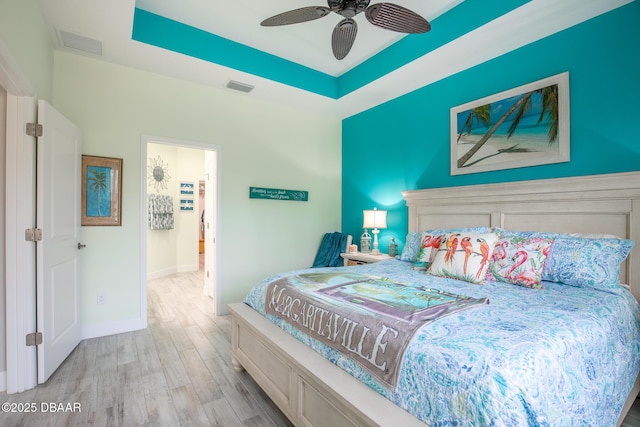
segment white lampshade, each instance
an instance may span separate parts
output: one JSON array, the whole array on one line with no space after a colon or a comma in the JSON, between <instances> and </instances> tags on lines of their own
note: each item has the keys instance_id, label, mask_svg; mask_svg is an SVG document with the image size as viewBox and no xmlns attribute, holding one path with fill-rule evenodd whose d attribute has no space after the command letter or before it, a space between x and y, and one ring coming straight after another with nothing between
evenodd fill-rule
<instances>
[{"instance_id":1,"label":"white lampshade","mask_svg":"<svg viewBox=\"0 0 640 427\"><path fill-rule=\"evenodd\" d=\"M382 229L387 228L386 217L388 212L384 210L378 210L375 208L372 210L363 210L364 217L363 228L368 229Z\"/></svg>"}]
</instances>

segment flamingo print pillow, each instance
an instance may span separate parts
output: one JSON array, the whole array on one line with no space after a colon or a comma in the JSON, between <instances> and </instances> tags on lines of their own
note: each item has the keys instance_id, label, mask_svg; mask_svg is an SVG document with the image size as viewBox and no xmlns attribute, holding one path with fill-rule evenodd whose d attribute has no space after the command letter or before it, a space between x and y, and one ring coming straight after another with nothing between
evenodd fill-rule
<instances>
[{"instance_id":1,"label":"flamingo print pillow","mask_svg":"<svg viewBox=\"0 0 640 427\"><path fill-rule=\"evenodd\" d=\"M517 236L507 237L503 236L497 241L486 276L486 280L510 283L534 289L542 289L542 273L544 265L554 240L546 237L536 237Z\"/></svg>"},{"instance_id":2,"label":"flamingo print pillow","mask_svg":"<svg viewBox=\"0 0 640 427\"><path fill-rule=\"evenodd\" d=\"M433 258L433 261L427 272L432 275L456 279L478 284L482 284L498 237L497 233L474 233L456 232L447 234L442 237L442 241Z\"/></svg>"},{"instance_id":3,"label":"flamingo print pillow","mask_svg":"<svg viewBox=\"0 0 640 427\"><path fill-rule=\"evenodd\" d=\"M429 232L423 232L421 237L421 241L420 250L418 254L417 261L419 263L423 263L430 264L438 250L442 242L442 238L446 235L442 234L436 234Z\"/></svg>"},{"instance_id":4,"label":"flamingo print pillow","mask_svg":"<svg viewBox=\"0 0 640 427\"><path fill-rule=\"evenodd\" d=\"M399 260L404 261L423 263L429 264L433 259L433 255L437 251L437 247L433 250L430 248L434 241L429 241L428 252L422 248L423 243L425 243L425 234L436 238L445 234L453 232L466 232L485 233L489 231L489 227L483 226L477 227L462 228L448 229L433 229L417 232L409 232L406 237L406 242L401 254L398 258Z\"/></svg>"}]
</instances>

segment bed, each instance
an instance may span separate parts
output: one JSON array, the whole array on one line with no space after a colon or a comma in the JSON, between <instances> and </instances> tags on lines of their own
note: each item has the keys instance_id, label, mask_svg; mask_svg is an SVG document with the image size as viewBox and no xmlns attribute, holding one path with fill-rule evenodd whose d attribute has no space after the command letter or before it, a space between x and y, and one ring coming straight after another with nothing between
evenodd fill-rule
<instances>
[{"instance_id":1,"label":"bed","mask_svg":"<svg viewBox=\"0 0 640 427\"><path fill-rule=\"evenodd\" d=\"M394 425L465 425L466 421L478 424L513 425L571 425L584 417L594 425L619 425L640 390L638 324L640 320L636 299L640 297L640 250L634 248L620 267L620 282L626 285L602 291L544 281L544 291L492 281L479 285L448 278L441 287L450 293L480 300L486 296L490 304L480 304L433 321L417 330L404 354L413 361L401 363L397 380L391 387L317 340L289 329L286 321L270 315L271 320L245 303L231 304L233 367L246 370L295 425L331 426ZM403 192L408 208L409 233L425 230L485 227L553 233L586 233L598 240L604 235L640 242L640 173L629 173ZM426 274L413 268L410 262L391 260L367 266L328 269L333 274L361 274L376 277L394 277L398 283L416 283ZM472 327L485 328L492 323L500 325L498 337L489 337L501 356L488 362L470 348L486 345ZM571 356L567 365L556 365L562 357L546 357L551 365L542 363L535 347L547 345L552 356L564 345L563 355L573 355L571 346L583 346L583 356ZM422 375L407 374L406 366L421 366L434 367L423 375L432 379L412 389L407 383ZM245 301L260 309L260 291L285 274L269 278L252 290ZM434 348L434 356L417 356L415 341ZM522 338L523 330L536 336L544 332L542 344ZM506 306L511 308L508 318L496 323ZM446 386L458 390L447 398ZM451 336L465 337L455 346ZM445 365L462 374L451 376ZM558 312L565 312L577 317L561 317ZM580 331L590 338L574 338ZM326 360L319 352L330 354L331 361ZM304 278L310 271L298 271ZM593 308L582 314L584 306ZM483 384L474 390L474 382Z\"/></svg>"}]
</instances>

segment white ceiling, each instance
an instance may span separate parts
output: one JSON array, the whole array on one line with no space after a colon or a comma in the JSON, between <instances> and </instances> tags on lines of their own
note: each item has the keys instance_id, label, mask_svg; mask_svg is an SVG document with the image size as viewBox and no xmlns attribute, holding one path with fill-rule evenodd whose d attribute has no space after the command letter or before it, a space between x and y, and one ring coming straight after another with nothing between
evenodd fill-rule
<instances>
[{"instance_id":1,"label":"white ceiling","mask_svg":"<svg viewBox=\"0 0 640 427\"><path fill-rule=\"evenodd\" d=\"M331 35L335 26L343 17L335 13L314 21L292 25L276 27L263 27L259 25L262 20L279 13L307 6L327 6L326 0L183 0L179 2L172 0L136 0L137 7L154 13L261 50L306 66L333 76L338 76L402 38L405 34L384 30L370 24L362 12L354 18L358 25L358 34L352 50L344 60L335 60L331 50ZM430 21L464 0L392 0L417 13ZM372 5L381 1L372 0Z\"/></svg>"},{"instance_id":2,"label":"white ceiling","mask_svg":"<svg viewBox=\"0 0 640 427\"><path fill-rule=\"evenodd\" d=\"M357 16L358 35L351 53L342 61L335 60L331 52L331 32L341 17L333 13L315 21L280 27L262 27L258 24L264 19L281 12L305 6L325 6L325 0L139 0L90 0L39 0L56 49L72 51L61 45L57 30L62 30L101 41L103 47L102 60L223 89L229 80L237 80L257 87L249 94L237 94L289 105L293 107L344 118L549 35L626 4L633 0L532 0L519 8L441 47L339 99L332 99L226 67L135 41L131 39L134 8L137 7L312 68L337 77L400 39L402 35L374 27L361 14ZM430 21L464 0L393 0L398 4L417 12Z\"/></svg>"}]
</instances>

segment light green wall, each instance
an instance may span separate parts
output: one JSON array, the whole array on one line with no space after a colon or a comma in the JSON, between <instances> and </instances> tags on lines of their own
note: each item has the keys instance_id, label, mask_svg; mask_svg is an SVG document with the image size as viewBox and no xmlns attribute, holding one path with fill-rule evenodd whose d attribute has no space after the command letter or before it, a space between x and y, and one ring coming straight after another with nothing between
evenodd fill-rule
<instances>
[{"instance_id":1,"label":"light green wall","mask_svg":"<svg viewBox=\"0 0 640 427\"><path fill-rule=\"evenodd\" d=\"M47 27L40 9L37 0L0 0L0 41L9 51L31 84L39 99L44 99L51 102L52 98L53 52Z\"/></svg>"},{"instance_id":2,"label":"light green wall","mask_svg":"<svg viewBox=\"0 0 640 427\"><path fill-rule=\"evenodd\" d=\"M178 232L177 228L170 230L150 230L148 224L146 225L147 234L147 272L148 278L156 278L177 271L177 240ZM178 189L176 177L177 153L177 147L169 145L159 144L148 144L147 149L147 159L155 159L160 158L162 161L163 169L167 170L171 179L168 180L166 189L157 189L151 185L149 179L147 179L147 194L157 193L165 195L171 195L174 199L179 190Z\"/></svg>"},{"instance_id":3,"label":"light green wall","mask_svg":"<svg viewBox=\"0 0 640 427\"><path fill-rule=\"evenodd\" d=\"M161 144L148 144L147 151L147 159L161 159L163 169L167 171L170 178L167 183L167 189L155 188L147 178L147 194L158 193L172 196L174 203L174 228L170 230L152 230L147 226L147 270L148 278L160 277L177 272L190 271L197 271L199 266L199 223L200 225L198 182L204 177L205 169L205 161L204 150ZM189 197L194 201L194 211L181 211L179 206L180 196L180 182L190 182L194 184L194 195Z\"/></svg>"},{"instance_id":4,"label":"light green wall","mask_svg":"<svg viewBox=\"0 0 640 427\"><path fill-rule=\"evenodd\" d=\"M86 326L139 318L141 273L140 244L141 187L147 171L141 169L140 148L142 134L215 144L221 148L221 193L220 238L217 245L220 256L221 302L225 304L241 300L252 285L273 272L311 266L323 233L340 229L341 189L341 125L339 120L256 100L250 96L206 87L63 52L56 52L54 58L54 106L83 130L83 152L87 154L123 158L123 210L121 227L83 227L82 238L89 249L82 254L82 319ZM303 190L309 191L309 202L258 200L248 198L249 186L256 186ZM108 293L108 304L96 306L96 295L99 291Z\"/></svg>"}]
</instances>

